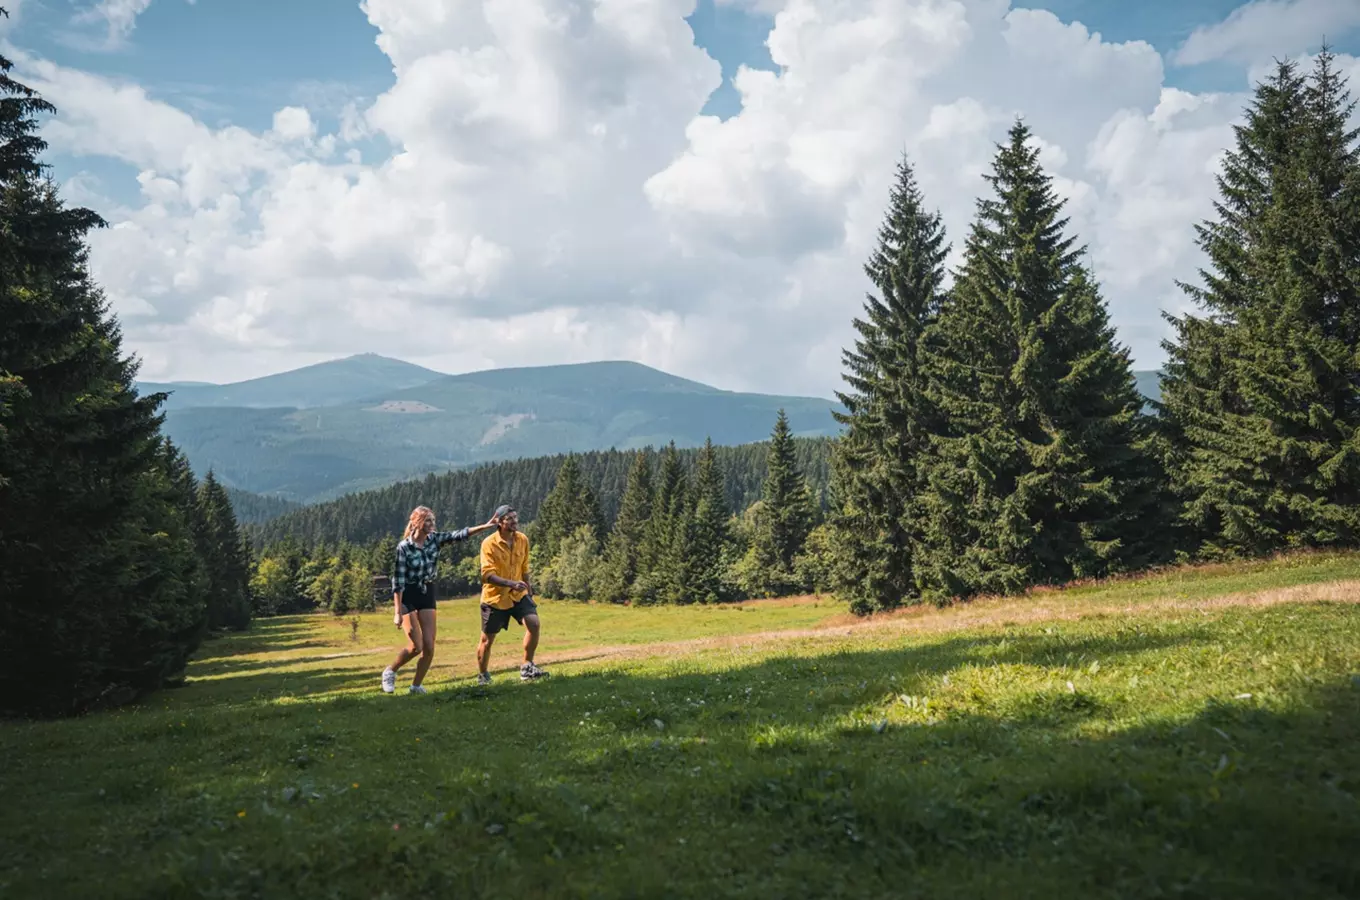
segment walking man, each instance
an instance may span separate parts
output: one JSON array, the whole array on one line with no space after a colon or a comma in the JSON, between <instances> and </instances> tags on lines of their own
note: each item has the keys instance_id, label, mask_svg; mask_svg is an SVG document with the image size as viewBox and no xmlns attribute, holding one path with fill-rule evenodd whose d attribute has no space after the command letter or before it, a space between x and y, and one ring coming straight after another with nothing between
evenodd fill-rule
<instances>
[{"instance_id":1,"label":"walking man","mask_svg":"<svg viewBox=\"0 0 1360 900\"><path fill-rule=\"evenodd\" d=\"M504 505L497 509L492 520L498 529L486 538L481 545L480 569L482 584L481 611L482 631L477 650L477 660L479 669L478 684L490 684L488 666L491 648L497 633L507 628L512 617L525 627L524 660L520 669L521 680L525 681L548 676L548 672L534 664L533 659L539 638L540 624L529 581L529 543L526 536L518 532L518 515L512 507Z\"/></svg>"}]
</instances>

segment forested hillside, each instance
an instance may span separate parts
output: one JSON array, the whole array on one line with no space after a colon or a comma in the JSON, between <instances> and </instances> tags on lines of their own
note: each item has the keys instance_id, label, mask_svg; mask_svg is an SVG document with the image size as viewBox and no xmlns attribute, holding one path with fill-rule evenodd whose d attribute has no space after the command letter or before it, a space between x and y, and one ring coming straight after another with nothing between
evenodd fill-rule
<instances>
[{"instance_id":1,"label":"forested hillside","mask_svg":"<svg viewBox=\"0 0 1360 900\"><path fill-rule=\"evenodd\" d=\"M412 508L427 505L437 514L442 529L483 522L500 503L514 504L527 524L537 518L541 504L555 485L566 455L485 464L472 469L429 476L295 510L247 529L255 546L266 546L289 538L304 546L344 542L364 544L400 533ZM731 510L742 511L758 500L767 471L767 442L714 449L722 470L725 502ZM607 525L613 526L636 453L611 450L582 453L576 457L583 479L595 493ZM819 500L824 501L829 478L829 439L794 439L796 459ZM676 452L686 473L694 472L701 450L686 449ZM261 508L265 499L242 501L247 512ZM650 447L643 454L655 465L661 453Z\"/></svg>"},{"instance_id":2,"label":"forested hillside","mask_svg":"<svg viewBox=\"0 0 1360 900\"><path fill-rule=\"evenodd\" d=\"M246 525L263 523L300 508L300 504L281 498L261 495L226 487L226 492L238 519L242 525Z\"/></svg>"}]
</instances>

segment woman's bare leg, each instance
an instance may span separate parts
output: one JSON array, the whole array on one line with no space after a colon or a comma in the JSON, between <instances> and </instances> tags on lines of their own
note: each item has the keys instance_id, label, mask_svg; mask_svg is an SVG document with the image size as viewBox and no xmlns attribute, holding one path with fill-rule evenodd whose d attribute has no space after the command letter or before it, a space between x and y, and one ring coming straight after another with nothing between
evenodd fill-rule
<instances>
[{"instance_id":1,"label":"woman's bare leg","mask_svg":"<svg viewBox=\"0 0 1360 900\"><path fill-rule=\"evenodd\" d=\"M419 649L420 656L413 682L413 686L421 685L434 657L437 623L435 609L422 609L416 614L411 614L411 618L419 617L418 632L421 639Z\"/></svg>"},{"instance_id":2,"label":"woman's bare leg","mask_svg":"<svg viewBox=\"0 0 1360 900\"><path fill-rule=\"evenodd\" d=\"M408 643L397 655L394 661L389 667L394 672L412 659L421 654L422 648L422 637L420 623L417 619L417 615L413 612L403 616L403 628L407 637Z\"/></svg>"}]
</instances>

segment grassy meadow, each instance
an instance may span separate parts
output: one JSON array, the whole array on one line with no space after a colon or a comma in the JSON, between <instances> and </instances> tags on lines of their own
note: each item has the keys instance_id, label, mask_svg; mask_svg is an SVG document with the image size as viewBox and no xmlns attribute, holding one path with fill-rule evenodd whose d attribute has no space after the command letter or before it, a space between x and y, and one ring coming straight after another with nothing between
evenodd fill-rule
<instances>
[{"instance_id":1,"label":"grassy meadow","mask_svg":"<svg viewBox=\"0 0 1360 900\"><path fill-rule=\"evenodd\" d=\"M471 599L441 603L438 655L423 698L405 694L414 662L400 674L396 696L379 692L378 675L401 641L387 611L348 620L313 615L258 622L249 633L217 639L201 649L186 685L129 708L72 721L1 724L0 897L515 897L1356 897L1360 887L1360 555L1321 555L1168 572L1153 577L857 620L826 598L762 601L721 608L636 609L544 602L540 661L554 676L537 684L518 683L519 629L498 638L489 689L473 685L477 606Z\"/></svg>"}]
</instances>

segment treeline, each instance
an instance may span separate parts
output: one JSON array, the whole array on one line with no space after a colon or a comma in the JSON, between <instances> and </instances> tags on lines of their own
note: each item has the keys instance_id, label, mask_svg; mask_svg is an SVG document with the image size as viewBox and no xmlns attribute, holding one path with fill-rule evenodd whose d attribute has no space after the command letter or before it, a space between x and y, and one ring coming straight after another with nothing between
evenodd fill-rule
<instances>
[{"instance_id":1,"label":"treeline","mask_svg":"<svg viewBox=\"0 0 1360 900\"><path fill-rule=\"evenodd\" d=\"M903 163L868 274L878 291L867 299L856 345L846 352L845 432L833 457L834 522L851 540L835 571L838 592L860 610L1004 592L1135 570L1170 561L1255 556L1295 548L1356 546L1360 518L1360 150L1349 124L1354 105L1328 51L1305 78L1287 61L1257 88L1220 177L1216 216L1198 229L1209 262L1200 285L1183 285L1201 313L1168 318L1174 328L1157 417L1143 416L1126 350L1116 345L1104 302L1026 128L1017 123L997 154L952 287L944 287L945 233Z\"/></svg>"},{"instance_id":2,"label":"treeline","mask_svg":"<svg viewBox=\"0 0 1360 900\"><path fill-rule=\"evenodd\" d=\"M123 353L119 329L87 268L86 234L104 223L92 210L65 206L39 158L47 145L37 136L38 117L54 108L10 75L11 61L0 57L0 332L0 711L7 715L69 714L124 702L182 680L189 657L213 628L245 628L250 619L248 554L225 491L210 475L198 483L182 453L161 434L160 396L139 397L134 387L136 364Z\"/></svg>"},{"instance_id":3,"label":"treeline","mask_svg":"<svg viewBox=\"0 0 1360 900\"><path fill-rule=\"evenodd\" d=\"M800 460L827 467L826 442L794 440L781 411L770 442L736 448L705 447L690 454L675 447L557 457L541 502L517 505L531 544L536 587L541 596L562 599L593 599L640 604L725 601L826 587L824 541L817 530L824 510ZM251 585L257 616L324 609L337 615L372 610L379 601L373 577L391 574L398 535L389 532L367 541L323 540L309 544L294 533L260 548ZM447 547L434 585L438 596L468 595L481 589L476 540ZM595 485L609 485L609 467L626 460L622 487L611 498ZM488 512L438 523L445 530L486 520ZM537 473L546 460L502 465L502 470ZM397 517L400 524L420 501L418 493ZM736 511L728 496L755 497ZM753 489L745 486L751 472L763 473ZM617 510L611 523L605 511L610 500ZM723 458L740 467L734 480Z\"/></svg>"},{"instance_id":4,"label":"treeline","mask_svg":"<svg viewBox=\"0 0 1360 900\"><path fill-rule=\"evenodd\" d=\"M529 532L537 589L543 597L642 605L726 602L755 596L765 597L809 591L829 584L825 552L830 536L816 533L822 514L799 463L786 418L781 410L766 450L765 474L759 499L734 517L724 489L725 475L719 452L710 443L703 448L692 471L687 471L672 445L655 462L649 453L634 454L613 528L606 526L596 495L573 458L567 459Z\"/></svg>"},{"instance_id":5,"label":"treeline","mask_svg":"<svg viewBox=\"0 0 1360 900\"><path fill-rule=\"evenodd\" d=\"M568 456L557 456L492 463L465 470L459 470L350 495L322 504L304 507L246 528L253 545L259 550L290 540L304 547L336 548L344 544L367 544L399 535L412 508L425 504L435 511L441 528L483 522L502 502L516 505L523 522L533 522ZM744 510L760 498L767 465L765 443L716 448L725 503L731 510ZM618 514L635 452L613 450L582 453L571 457L584 480L596 495L605 524L610 527ZM824 438L793 439L794 454L819 503L825 503L830 474L830 441ZM677 450L678 461L688 478L696 473L701 453L699 449ZM660 451L650 448L641 451L654 467L659 463Z\"/></svg>"}]
</instances>

